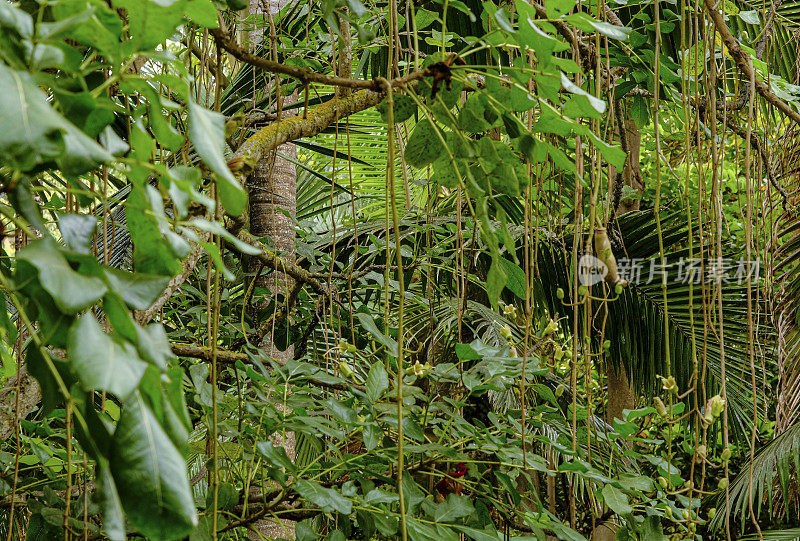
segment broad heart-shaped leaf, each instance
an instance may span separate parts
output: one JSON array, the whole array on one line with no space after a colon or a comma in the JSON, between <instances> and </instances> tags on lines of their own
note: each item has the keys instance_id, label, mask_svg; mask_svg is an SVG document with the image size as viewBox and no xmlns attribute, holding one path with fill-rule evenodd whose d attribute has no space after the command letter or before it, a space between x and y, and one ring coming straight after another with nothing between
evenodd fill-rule
<instances>
[{"instance_id":1,"label":"broad heart-shaped leaf","mask_svg":"<svg viewBox=\"0 0 800 541\"><path fill-rule=\"evenodd\" d=\"M81 275L73 270L62 255L58 246L52 238L43 238L34 241L19 252L19 258L28 262L39 270L39 281L44 289L50 294L59 310L67 314L75 314L93 304L101 298L108 289L99 278ZM26 279L30 277L18 277Z\"/></svg>"},{"instance_id":2,"label":"broad heart-shaped leaf","mask_svg":"<svg viewBox=\"0 0 800 541\"><path fill-rule=\"evenodd\" d=\"M218 28L217 10L212 0L189 0L185 7L185 16L198 25L210 28Z\"/></svg>"},{"instance_id":3,"label":"broad heart-shaped leaf","mask_svg":"<svg viewBox=\"0 0 800 541\"><path fill-rule=\"evenodd\" d=\"M146 368L147 364L139 358L135 348L130 344L117 342L104 332L92 314L88 313L80 317L70 328L67 346L67 353L72 367L85 391L98 390L110 392L124 400L137 388Z\"/></svg>"},{"instance_id":4,"label":"broad heart-shaped leaf","mask_svg":"<svg viewBox=\"0 0 800 541\"><path fill-rule=\"evenodd\" d=\"M617 515L624 515L632 512L633 510L629 504L627 495L609 483L602 488L602 495L605 502Z\"/></svg>"},{"instance_id":5,"label":"broad heart-shaped leaf","mask_svg":"<svg viewBox=\"0 0 800 541\"><path fill-rule=\"evenodd\" d=\"M367 400L371 403L376 402L389 387L388 375L382 362L377 360L370 369L366 382L366 392Z\"/></svg>"},{"instance_id":6,"label":"broad heart-shaped leaf","mask_svg":"<svg viewBox=\"0 0 800 541\"><path fill-rule=\"evenodd\" d=\"M393 94L393 114L394 122L398 123L406 121L417 112L417 105L411 97L403 94ZM388 124L388 104L385 98L377 107L383 121Z\"/></svg>"},{"instance_id":7,"label":"broad heart-shaped leaf","mask_svg":"<svg viewBox=\"0 0 800 541\"><path fill-rule=\"evenodd\" d=\"M422 119L414 128L405 147L404 154L408 163L419 169L431 163L443 153L444 149L440 137L431 121L427 119Z\"/></svg>"},{"instance_id":8,"label":"broad heart-shaped leaf","mask_svg":"<svg viewBox=\"0 0 800 541\"><path fill-rule=\"evenodd\" d=\"M187 536L197 523L197 516L184 459L157 421L153 413L146 405L142 396L137 391L125 403L115 432L109 460L113 476L122 505L132 526L146 538L157 540L172 540Z\"/></svg>"},{"instance_id":9,"label":"broad heart-shaped leaf","mask_svg":"<svg viewBox=\"0 0 800 541\"><path fill-rule=\"evenodd\" d=\"M139 273L133 273L110 267L105 267L104 272L112 290L121 296L128 305L136 309L145 310L153 303L169 282L170 278L166 276L150 275Z\"/></svg>"},{"instance_id":10,"label":"broad heart-shaped leaf","mask_svg":"<svg viewBox=\"0 0 800 541\"><path fill-rule=\"evenodd\" d=\"M139 51L145 51L153 48L171 36L176 28L182 21L186 0L114 0L113 4L115 8L125 8L128 14L130 39L125 43L124 52L130 54Z\"/></svg>"},{"instance_id":11,"label":"broad heart-shaped leaf","mask_svg":"<svg viewBox=\"0 0 800 541\"><path fill-rule=\"evenodd\" d=\"M323 487L319 483L303 479L296 481L293 485L299 494L305 499L321 508L326 513L338 512L344 515L349 515L352 510L352 501L344 497L336 489Z\"/></svg>"},{"instance_id":12,"label":"broad heart-shaped leaf","mask_svg":"<svg viewBox=\"0 0 800 541\"><path fill-rule=\"evenodd\" d=\"M223 152L225 143L224 138L224 117L220 114L207 109L190 100L188 109L189 115L189 136L203 162L222 179L218 184L219 194L224 207L230 214L238 216L243 212L247 201L247 195L228 167Z\"/></svg>"},{"instance_id":13,"label":"broad heart-shaped leaf","mask_svg":"<svg viewBox=\"0 0 800 541\"><path fill-rule=\"evenodd\" d=\"M0 63L0 94L5 102L0 110L0 161L12 168L27 171L37 166L54 162L67 174L76 175L87 171L105 161L109 161L113 158L107 151L56 112L48 103L45 95L35 84L28 73L13 70Z\"/></svg>"},{"instance_id":14,"label":"broad heart-shaped leaf","mask_svg":"<svg viewBox=\"0 0 800 541\"><path fill-rule=\"evenodd\" d=\"M42 163L50 161L64 152L64 122L47 102L46 97L32 80L28 73L15 71L0 63L0 94L3 98L3 105L0 109L0 162L12 168L27 171Z\"/></svg>"},{"instance_id":15,"label":"broad heart-shaped leaf","mask_svg":"<svg viewBox=\"0 0 800 541\"><path fill-rule=\"evenodd\" d=\"M64 241L70 249L82 254L87 254L91 253L91 246L92 240L97 224L97 219L90 215L64 214L59 219L59 227Z\"/></svg>"}]
</instances>

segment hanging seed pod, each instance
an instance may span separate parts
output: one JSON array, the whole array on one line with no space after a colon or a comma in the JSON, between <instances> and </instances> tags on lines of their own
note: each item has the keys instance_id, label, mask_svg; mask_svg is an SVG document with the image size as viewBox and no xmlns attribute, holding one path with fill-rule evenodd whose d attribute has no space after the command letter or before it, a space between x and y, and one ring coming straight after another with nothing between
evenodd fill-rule
<instances>
[{"instance_id":1,"label":"hanging seed pod","mask_svg":"<svg viewBox=\"0 0 800 541\"><path fill-rule=\"evenodd\" d=\"M594 246L596 257L604 263L607 269L605 280L612 286L620 285L623 287L628 283L619 277L617 262L612 250L611 245L606 228L596 228L594 232Z\"/></svg>"}]
</instances>

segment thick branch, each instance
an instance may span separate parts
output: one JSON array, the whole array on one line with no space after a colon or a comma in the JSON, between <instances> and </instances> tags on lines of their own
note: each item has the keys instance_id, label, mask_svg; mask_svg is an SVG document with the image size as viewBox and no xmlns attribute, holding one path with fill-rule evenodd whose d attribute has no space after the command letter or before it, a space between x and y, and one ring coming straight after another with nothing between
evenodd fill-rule
<instances>
[{"instance_id":1,"label":"thick branch","mask_svg":"<svg viewBox=\"0 0 800 541\"><path fill-rule=\"evenodd\" d=\"M705 6L728 51L746 80L754 80L756 89L763 98L800 126L800 114L773 93L769 85L755 75L750 56L741 47L738 41L732 34L724 21L723 16L714 6L714 0L705 0Z\"/></svg>"},{"instance_id":2,"label":"thick branch","mask_svg":"<svg viewBox=\"0 0 800 541\"><path fill-rule=\"evenodd\" d=\"M211 34L217 39L220 46L241 61L269 72L292 77L306 83L317 83L340 87L371 90L375 92L380 92L384 89L382 82L375 80L356 79L344 77L327 75L314 72L306 68L287 65L255 55L239 45L228 35L227 31L221 28L209 30ZM395 79L389 83L393 86L403 86L415 80L421 79L427 74L427 70L418 70L404 77Z\"/></svg>"},{"instance_id":3,"label":"thick branch","mask_svg":"<svg viewBox=\"0 0 800 541\"><path fill-rule=\"evenodd\" d=\"M254 164L259 162L261 158L282 144L305 137L311 137L320 133L337 120L378 105L384 97L386 93L369 90L361 90L343 98L334 98L308 111L305 116L297 116L286 118L262 128L244 142L238 149L233 159L246 158L249 162Z\"/></svg>"},{"instance_id":4,"label":"thick branch","mask_svg":"<svg viewBox=\"0 0 800 541\"><path fill-rule=\"evenodd\" d=\"M171 343L171 349L174 354L181 357L196 358L210 361L212 358L212 353L211 348L192 344L176 343ZM311 383L318 386L345 391L356 389L365 392L365 386L354 383L340 383L327 381L312 377L308 377L307 380ZM251 363L252 359L247 353L235 352L228 350L217 348L217 361L224 363L234 363L238 361L245 363ZM279 365L284 365L279 360L275 359Z\"/></svg>"}]
</instances>

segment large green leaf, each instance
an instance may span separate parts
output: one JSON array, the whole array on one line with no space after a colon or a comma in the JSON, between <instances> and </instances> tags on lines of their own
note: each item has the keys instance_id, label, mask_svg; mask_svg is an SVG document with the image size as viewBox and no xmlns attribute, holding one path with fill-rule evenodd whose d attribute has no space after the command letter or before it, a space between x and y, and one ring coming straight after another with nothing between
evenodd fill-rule
<instances>
[{"instance_id":1,"label":"large green leaf","mask_svg":"<svg viewBox=\"0 0 800 541\"><path fill-rule=\"evenodd\" d=\"M73 369L86 391L98 390L110 392L124 400L137 388L146 368L147 364L139 358L135 348L130 343L118 342L104 332L92 314L86 314L76 320L70 329L67 347L67 353Z\"/></svg>"},{"instance_id":2,"label":"large green leaf","mask_svg":"<svg viewBox=\"0 0 800 541\"><path fill-rule=\"evenodd\" d=\"M128 305L136 309L145 310L153 303L169 282L169 277L128 272L123 270L110 267L106 267L104 271L112 290L119 294Z\"/></svg>"},{"instance_id":3,"label":"large green leaf","mask_svg":"<svg viewBox=\"0 0 800 541\"><path fill-rule=\"evenodd\" d=\"M189 105L189 136L199 155L209 168L216 173L222 181L218 183L219 194L223 205L229 213L238 216L243 212L247 201L247 195L228 167L223 152L225 143L224 138L224 127L225 119L221 114L209 110L190 100Z\"/></svg>"},{"instance_id":4,"label":"large green leaf","mask_svg":"<svg viewBox=\"0 0 800 541\"><path fill-rule=\"evenodd\" d=\"M180 453L157 421L153 413L146 405L142 396L137 391L125 402L115 433L109 461L122 505L132 526L148 539L161 540L178 539L188 535L197 523L197 516L184 460Z\"/></svg>"},{"instance_id":5,"label":"large green leaf","mask_svg":"<svg viewBox=\"0 0 800 541\"><path fill-rule=\"evenodd\" d=\"M40 164L54 159L64 151L64 122L48 103L44 94L37 87L28 73L15 71L0 63L0 93L3 97L3 105L0 109L0 160L4 165L27 172Z\"/></svg>"},{"instance_id":6,"label":"large green leaf","mask_svg":"<svg viewBox=\"0 0 800 541\"><path fill-rule=\"evenodd\" d=\"M18 257L34 266L39 272L39 280L42 286L52 297L57 307L63 312L69 314L74 314L92 305L104 295L107 289L104 283L97 277L81 275L73 270L61 253L57 244L50 238L42 238L33 242L21 250ZM28 277L18 277L24 279Z\"/></svg>"}]
</instances>

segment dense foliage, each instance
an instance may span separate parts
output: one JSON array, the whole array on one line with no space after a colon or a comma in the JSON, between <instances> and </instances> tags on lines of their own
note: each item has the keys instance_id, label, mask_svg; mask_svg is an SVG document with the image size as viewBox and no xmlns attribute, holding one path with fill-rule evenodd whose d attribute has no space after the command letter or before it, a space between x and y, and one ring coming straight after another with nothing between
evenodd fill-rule
<instances>
[{"instance_id":1,"label":"dense foliage","mask_svg":"<svg viewBox=\"0 0 800 541\"><path fill-rule=\"evenodd\" d=\"M800 539L800 342L798 331L797 135L800 125L796 32L800 17L793 3L701 0L388 1L94 0L0 1L0 290L8 308L0 314L0 437L0 533L10 539L452 539Z\"/></svg>"}]
</instances>

